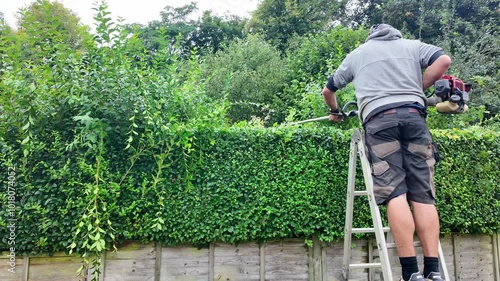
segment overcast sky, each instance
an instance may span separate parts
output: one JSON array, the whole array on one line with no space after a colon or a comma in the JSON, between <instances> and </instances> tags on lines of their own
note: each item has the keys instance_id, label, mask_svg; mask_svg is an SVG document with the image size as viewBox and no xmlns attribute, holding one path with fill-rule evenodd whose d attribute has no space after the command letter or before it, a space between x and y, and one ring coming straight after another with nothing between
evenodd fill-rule
<instances>
[{"instance_id":1,"label":"overcast sky","mask_svg":"<svg viewBox=\"0 0 500 281\"><path fill-rule=\"evenodd\" d=\"M200 13L206 10L211 10L218 15L231 14L246 17L250 16L251 11L255 10L258 4L259 0L107 0L108 8L114 18L120 17L124 18L126 23L146 23L151 21L160 19L159 13L166 6L178 7L186 5L192 2L197 2L198 9ZM94 11L92 8L97 0L57 0L67 8L71 10L79 16L83 24L93 26L93 19ZM0 0L0 12L3 12L7 23L13 28L16 22L15 15L19 8L25 7L35 0Z\"/></svg>"}]
</instances>

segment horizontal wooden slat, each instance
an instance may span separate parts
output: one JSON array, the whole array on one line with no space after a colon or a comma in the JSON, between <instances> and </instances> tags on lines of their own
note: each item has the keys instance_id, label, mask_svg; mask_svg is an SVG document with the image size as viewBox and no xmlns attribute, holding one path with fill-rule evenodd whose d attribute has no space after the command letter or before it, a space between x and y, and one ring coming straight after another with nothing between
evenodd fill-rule
<instances>
[{"instance_id":1,"label":"horizontal wooden slat","mask_svg":"<svg viewBox=\"0 0 500 281\"><path fill-rule=\"evenodd\" d=\"M209 262L209 248L200 249L188 245L173 247L157 247L153 244L143 244L135 242L126 242L118 248L118 252L106 252L103 274L103 281L155 281L155 271L159 273L159 281L208 281L211 264L214 281L236 281L240 280L257 281L264 279L268 281L303 281L323 275L322 281L343 281L342 272L343 240L329 243L314 242L322 254L316 253L313 261L309 255L308 247L303 239L289 239L281 241L268 241L260 248L258 244L253 242L245 243L236 246L223 243L213 243L213 263ZM440 239L451 280L480 280L497 281L494 263L498 261L498 250L494 245L492 235L448 235ZM3 251L3 256L0 256L0 281L22 281L24 262L29 259L29 268L28 281L63 281L84 280L76 275L76 271L81 265L81 258L58 253L54 256L47 255L25 258L16 256L16 272L10 274L7 253ZM352 239L352 247L351 270L349 276L350 280L367 280L368 274L366 267L372 267L374 281L380 280L380 263L379 254L375 246L373 252L373 262L378 264L368 265L368 239ZM391 248L389 255L394 279L398 281L401 271L396 251ZM420 268L422 266L422 248L417 246L416 251ZM314 262L316 266L310 267L307 262ZM375 239L371 239L370 245L375 245ZM308 272L314 268L314 275Z\"/></svg>"}]
</instances>

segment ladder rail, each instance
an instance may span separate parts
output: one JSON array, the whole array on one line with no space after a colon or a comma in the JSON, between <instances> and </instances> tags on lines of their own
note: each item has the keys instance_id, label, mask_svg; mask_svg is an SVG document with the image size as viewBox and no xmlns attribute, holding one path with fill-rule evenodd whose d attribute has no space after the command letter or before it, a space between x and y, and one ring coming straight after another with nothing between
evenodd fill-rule
<instances>
[{"instance_id":1,"label":"ladder rail","mask_svg":"<svg viewBox=\"0 0 500 281\"><path fill-rule=\"evenodd\" d=\"M351 255L351 245L352 233L353 209L355 193L355 181L356 175L357 157L357 147L355 143L351 140L350 149L349 165L348 176L347 195L346 204L346 216L344 232L344 245L343 266L342 270L344 279L349 280L349 275Z\"/></svg>"},{"instance_id":2,"label":"ladder rail","mask_svg":"<svg viewBox=\"0 0 500 281\"><path fill-rule=\"evenodd\" d=\"M365 154L365 148L360 131L357 128L354 133L357 137L357 146L364 177L366 189L368 193L368 197L372 218L374 225L375 234L381 262L382 270L384 281L393 281L393 277L391 272L389 256L384 232L382 220L379 208L375 201L374 193L373 188L373 180L371 176L371 170L370 165L367 158Z\"/></svg>"}]
</instances>

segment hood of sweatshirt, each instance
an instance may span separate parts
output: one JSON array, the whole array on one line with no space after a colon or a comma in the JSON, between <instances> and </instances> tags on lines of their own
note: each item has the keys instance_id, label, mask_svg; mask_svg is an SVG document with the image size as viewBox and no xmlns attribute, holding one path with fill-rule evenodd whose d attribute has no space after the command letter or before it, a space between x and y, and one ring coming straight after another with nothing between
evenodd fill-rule
<instances>
[{"instance_id":1,"label":"hood of sweatshirt","mask_svg":"<svg viewBox=\"0 0 500 281\"><path fill-rule=\"evenodd\" d=\"M370 40L380 40L385 41L401 39L403 37L402 36L401 32L390 25L386 24L380 24L371 28L369 35L365 42L369 41Z\"/></svg>"}]
</instances>

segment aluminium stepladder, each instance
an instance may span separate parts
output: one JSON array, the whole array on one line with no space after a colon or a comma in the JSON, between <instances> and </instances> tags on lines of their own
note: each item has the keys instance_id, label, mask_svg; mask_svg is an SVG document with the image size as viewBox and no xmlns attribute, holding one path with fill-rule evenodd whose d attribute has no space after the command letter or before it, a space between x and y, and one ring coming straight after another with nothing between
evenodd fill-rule
<instances>
[{"instance_id":1,"label":"aluminium stepladder","mask_svg":"<svg viewBox=\"0 0 500 281\"><path fill-rule=\"evenodd\" d=\"M373 181L371 175L371 168L365 153L365 149L363 135L360 129L355 129L351 138L349 164L347 193L346 214L344 234L343 277L348 281L350 269L381 268L384 281L394 281L389 258L388 249L395 248L395 243L387 243L385 233L390 233L390 228L383 226L379 208L375 201L373 190ZM358 263L351 263L351 241L353 233L375 233L380 260L380 262ZM374 228L352 228L353 216L354 196L368 196L368 199ZM366 189L362 191L355 190L355 184L357 161L358 156L359 156L363 173ZM446 281L450 280L443 254L441 243L439 243L439 254L440 268ZM414 246L420 246L420 242L415 242Z\"/></svg>"}]
</instances>

